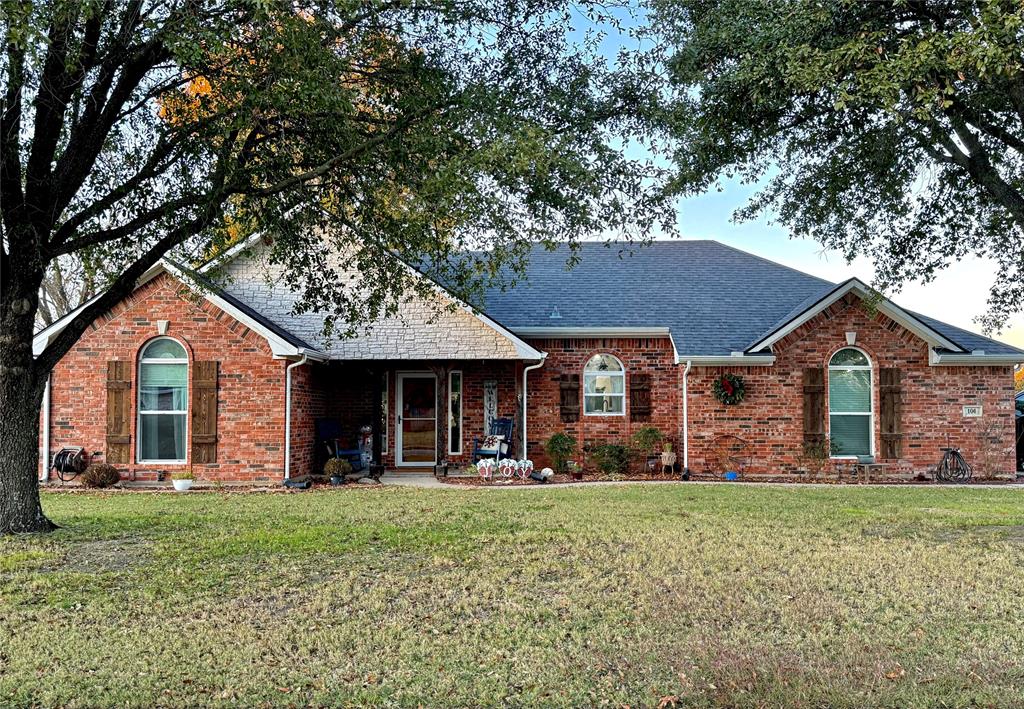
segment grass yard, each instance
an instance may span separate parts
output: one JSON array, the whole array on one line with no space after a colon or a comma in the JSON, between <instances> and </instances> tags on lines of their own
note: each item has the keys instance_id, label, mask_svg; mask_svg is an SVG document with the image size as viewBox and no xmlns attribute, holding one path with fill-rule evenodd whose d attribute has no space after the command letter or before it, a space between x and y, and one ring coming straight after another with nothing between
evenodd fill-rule
<instances>
[{"instance_id":1,"label":"grass yard","mask_svg":"<svg viewBox=\"0 0 1024 709\"><path fill-rule=\"evenodd\" d=\"M64 529L43 539L0 539L0 705L283 705L662 706L1021 706L1024 693L1024 490L1005 489L711 486L691 484L515 490L352 489L294 494L45 494L45 509Z\"/></svg>"}]
</instances>

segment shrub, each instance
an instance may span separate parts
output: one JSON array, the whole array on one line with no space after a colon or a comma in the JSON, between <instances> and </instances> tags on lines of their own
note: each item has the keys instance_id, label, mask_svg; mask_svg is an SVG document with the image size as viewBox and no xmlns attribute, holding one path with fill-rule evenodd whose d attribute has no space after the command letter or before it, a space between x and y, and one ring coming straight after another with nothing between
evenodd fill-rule
<instances>
[{"instance_id":1,"label":"shrub","mask_svg":"<svg viewBox=\"0 0 1024 709\"><path fill-rule=\"evenodd\" d=\"M324 466L324 474L331 477L337 476L344 477L352 472L352 466L350 462L346 460L337 458L329 458Z\"/></svg>"},{"instance_id":2,"label":"shrub","mask_svg":"<svg viewBox=\"0 0 1024 709\"><path fill-rule=\"evenodd\" d=\"M562 432L554 434L548 438L544 445L545 450L547 454L551 459L553 468L559 473L565 473L567 461L571 459L576 453L577 449L577 441L572 435Z\"/></svg>"},{"instance_id":3,"label":"shrub","mask_svg":"<svg viewBox=\"0 0 1024 709\"><path fill-rule=\"evenodd\" d=\"M648 454L656 450L661 446L665 439L664 435L656 428L652 426L644 426L636 431L632 438L632 443L637 450L643 453Z\"/></svg>"},{"instance_id":4,"label":"shrub","mask_svg":"<svg viewBox=\"0 0 1024 709\"><path fill-rule=\"evenodd\" d=\"M106 463L92 463L86 469L83 474L82 479L83 485L90 488L104 488L112 486L120 482L120 472L113 466Z\"/></svg>"},{"instance_id":5,"label":"shrub","mask_svg":"<svg viewBox=\"0 0 1024 709\"><path fill-rule=\"evenodd\" d=\"M195 480L194 474L190 471L183 471L172 474L171 479L174 480Z\"/></svg>"},{"instance_id":6,"label":"shrub","mask_svg":"<svg viewBox=\"0 0 1024 709\"><path fill-rule=\"evenodd\" d=\"M629 468L629 450L627 446L620 444L602 444L594 447L591 452L591 459L602 472L608 475L623 475Z\"/></svg>"}]
</instances>

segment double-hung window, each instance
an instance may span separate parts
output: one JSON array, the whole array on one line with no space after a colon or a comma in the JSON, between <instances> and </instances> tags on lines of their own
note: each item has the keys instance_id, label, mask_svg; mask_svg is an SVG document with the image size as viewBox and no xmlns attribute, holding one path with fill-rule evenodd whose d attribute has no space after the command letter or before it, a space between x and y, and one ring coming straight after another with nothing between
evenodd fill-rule
<instances>
[{"instance_id":1,"label":"double-hung window","mask_svg":"<svg viewBox=\"0 0 1024 709\"><path fill-rule=\"evenodd\" d=\"M186 463L186 433L188 409L188 357L184 348L178 341L168 338L158 338L147 344L140 353L138 396L138 462Z\"/></svg>"},{"instance_id":2,"label":"double-hung window","mask_svg":"<svg viewBox=\"0 0 1024 709\"><path fill-rule=\"evenodd\" d=\"M831 447L833 456L867 456L873 454L873 420L872 367L869 359L861 350L853 348L844 348L835 353L829 362L828 375L830 434Z\"/></svg>"},{"instance_id":3,"label":"double-hung window","mask_svg":"<svg viewBox=\"0 0 1024 709\"><path fill-rule=\"evenodd\" d=\"M596 354L585 365L583 374L584 396L584 414L589 415L625 415L625 370L620 360L610 354Z\"/></svg>"}]
</instances>

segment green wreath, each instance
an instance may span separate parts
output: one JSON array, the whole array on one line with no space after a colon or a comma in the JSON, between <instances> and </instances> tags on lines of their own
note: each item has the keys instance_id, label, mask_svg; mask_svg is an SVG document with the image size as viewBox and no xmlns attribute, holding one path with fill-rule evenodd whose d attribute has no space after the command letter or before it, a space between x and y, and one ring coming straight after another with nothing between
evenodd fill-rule
<instances>
[{"instance_id":1,"label":"green wreath","mask_svg":"<svg viewBox=\"0 0 1024 709\"><path fill-rule=\"evenodd\" d=\"M713 384L713 392L717 400L726 405L736 405L740 403L744 400L746 392L744 381L742 377L731 373L724 373L717 377Z\"/></svg>"}]
</instances>

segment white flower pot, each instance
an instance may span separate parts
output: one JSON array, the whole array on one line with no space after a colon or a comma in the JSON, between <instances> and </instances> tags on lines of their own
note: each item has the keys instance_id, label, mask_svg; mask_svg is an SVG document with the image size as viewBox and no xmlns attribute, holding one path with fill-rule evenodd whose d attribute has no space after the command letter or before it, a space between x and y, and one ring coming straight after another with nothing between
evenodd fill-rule
<instances>
[{"instance_id":1,"label":"white flower pot","mask_svg":"<svg viewBox=\"0 0 1024 709\"><path fill-rule=\"evenodd\" d=\"M172 483L176 491L188 491L193 485L194 481L189 479L185 479L181 480L173 480Z\"/></svg>"}]
</instances>

